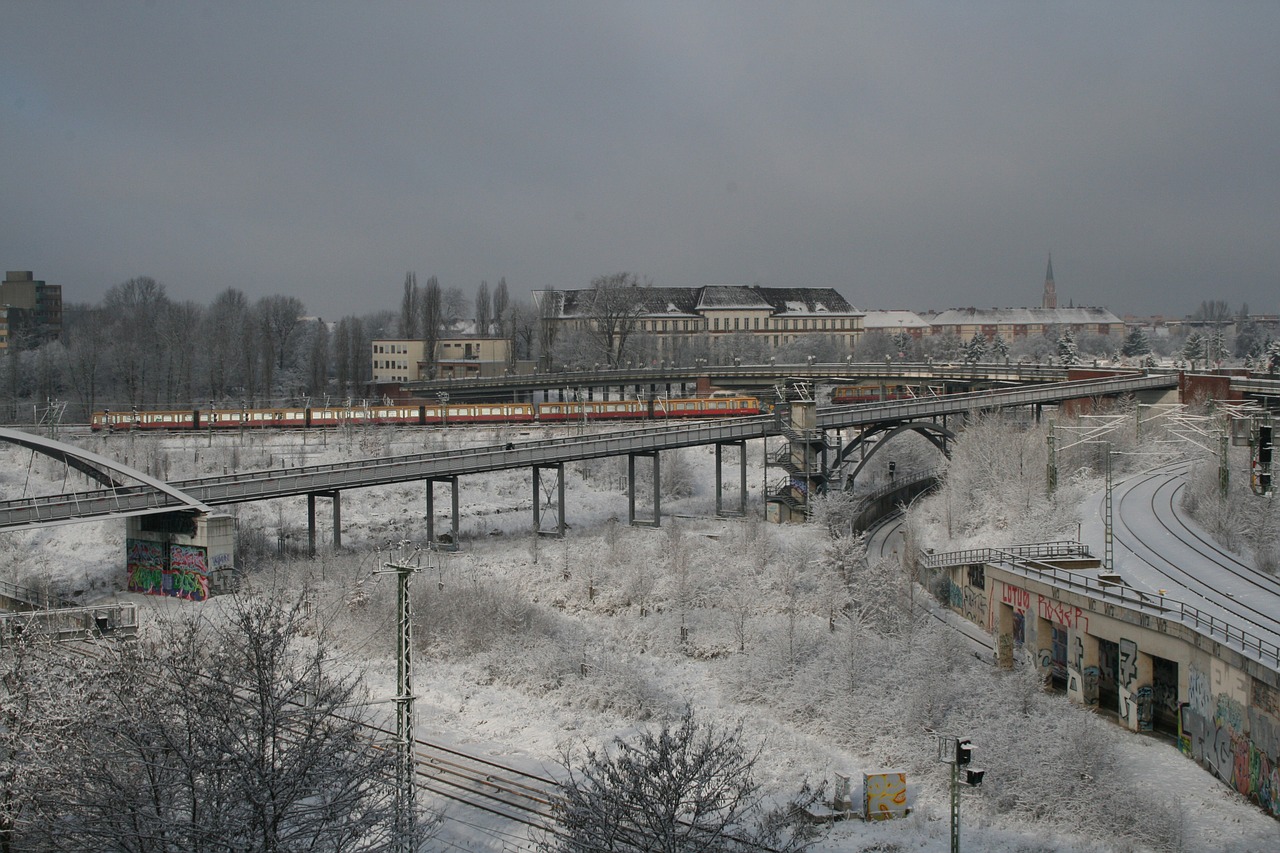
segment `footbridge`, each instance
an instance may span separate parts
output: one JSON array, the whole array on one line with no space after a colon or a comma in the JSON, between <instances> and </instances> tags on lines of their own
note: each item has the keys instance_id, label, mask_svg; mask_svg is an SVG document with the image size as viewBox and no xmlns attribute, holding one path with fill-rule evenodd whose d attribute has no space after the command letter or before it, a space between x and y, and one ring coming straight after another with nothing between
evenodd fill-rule
<instances>
[{"instance_id":1,"label":"footbridge","mask_svg":"<svg viewBox=\"0 0 1280 853\"><path fill-rule=\"evenodd\" d=\"M444 482L452 486L456 535L457 480L460 476L516 468L532 468L535 516L540 512L538 476L547 469L558 470L563 485L563 464L575 461L628 455L632 474L636 457L651 457L656 473L659 452L685 447L715 445L718 449L727 446L739 446L741 492L738 508L724 508L717 484L717 511L727 515L745 511L746 441L783 435L787 428L776 415L676 425L660 424L597 435L575 435L559 439L314 466L270 470L163 483L129 471L130 485L113 482L105 489L0 502L0 530L187 509L307 495L313 537L315 498L332 498L335 522L340 522L339 494L345 490L405 482ZM1057 383L1035 387L953 394L942 397L827 408L817 415L816 431L862 429L879 425L941 421L952 415L1001 408L1055 404L1070 400L1169 390L1178 384L1174 374ZM63 459L94 462L123 473L124 467L68 445L58 445ZM35 448L55 443L12 430L1 430L0 439ZM652 523L657 523L661 512L655 487ZM557 530L563 534L564 501L560 500ZM640 523L635 516L633 487L631 523Z\"/></svg>"}]
</instances>

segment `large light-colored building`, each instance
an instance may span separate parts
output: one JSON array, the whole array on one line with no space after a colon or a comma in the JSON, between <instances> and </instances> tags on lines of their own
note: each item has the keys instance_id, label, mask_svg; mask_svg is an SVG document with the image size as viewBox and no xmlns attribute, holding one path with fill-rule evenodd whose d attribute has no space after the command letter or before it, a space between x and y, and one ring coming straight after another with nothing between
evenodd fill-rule
<instances>
[{"instance_id":1,"label":"large light-colored building","mask_svg":"<svg viewBox=\"0 0 1280 853\"><path fill-rule=\"evenodd\" d=\"M783 288L729 285L710 285L699 287L626 287L625 292L632 302L622 319L631 335L652 338L659 359L669 357L677 351L677 342L694 334L708 336L713 350L733 335L748 334L773 350L808 336L823 336L851 349L862 334L864 313L855 308L833 288ZM561 330L597 329L602 320L593 289L535 291L534 298L543 321L557 324Z\"/></svg>"},{"instance_id":2,"label":"large light-colored building","mask_svg":"<svg viewBox=\"0 0 1280 853\"><path fill-rule=\"evenodd\" d=\"M436 344L435 358L426 359L425 341L413 339L382 339L371 341L372 379L375 385L417 381L433 378L470 378L500 376L510 368L510 342L504 338L482 337L466 335L448 335L440 338Z\"/></svg>"},{"instance_id":3,"label":"large light-colored building","mask_svg":"<svg viewBox=\"0 0 1280 853\"><path fill-rule=\"evenodd\" d=\"M966 341L979 334L991 341L997 335L1010 342L1035 336L1055 336L1068 329L1075 335L1090 334L1115 337L1118 344L1123 341L1126 331L1124 321L1104 308L1088 307L1072 308L1005 308L979 309L973 307L947 310L928 318L934 335L953 334Z\"/></svg>"}]
</instances>

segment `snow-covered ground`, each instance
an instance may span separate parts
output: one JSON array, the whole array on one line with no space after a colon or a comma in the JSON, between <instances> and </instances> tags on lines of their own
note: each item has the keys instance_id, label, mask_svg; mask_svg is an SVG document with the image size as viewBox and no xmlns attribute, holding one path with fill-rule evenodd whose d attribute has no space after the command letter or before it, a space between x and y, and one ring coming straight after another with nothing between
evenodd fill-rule
<instances>
[{"instance_id":1,"label":"snow-covered ground","mask_svg":"<svg viewBox=\"0 0 1280 853\"><path fill-rule=\"evenodd\" d=\"M888 637L840 618L830 628L829 539L819 528L714 518L713 451L705 447L664 455L662 465L687 476L691 495L663 498L663 528L628 528L624 463L604 461L566 467L568 535L564 541L532 537L530 473L524 469L462 479L462 550L443 556L415 582L416 637L426 650L415 659L419 735L520 767L554 774L564 744L601 741L678 713L687 701L703 719L742 720L748 736L762 744L759 773L771 793L785 795L806 778L816 782L893 767L907 771L916 807L911 817L890 823L836 823L818 845L818 850L948 851L946 766L935 761L933 731L971 736L989 776L982 788L963 791L964 849L1018 853L1145 850L1144 838L1161 837L1166 849L1260 852L1280 849L1280 825L1235 795L1161 739L1129 733L976 661L943 627L899 623ZM389 695L394 674L393 583L372 573L386 558L374 549L390 540L423 540L424 486L412 484L343 493L343 551L278 564L272 555L278 542L305 544L304 498L228 507L269 554L244 558L248 571L317 587L317 611L354 666L367 670L373 694ZM168 479L538 438L532 431L386 430L342 434L88 438L86 446ZM74 525L0 535L0 581L66 584L95 596L137 599L144 608L196 606L123 594L123 522ZM526 834L455 806L436 844L443 850L522 850ZM85 487L52 461L5 449L0 499ZM763 448L749 448L749 507L760 507ZM874 612L877 593L858 588L853 605ZM436 498L436 530L448 529L442 487ZM328 514L320 511L320 541L330 539ZM879 586L894 587L893 566L884 566ZM736 487L737 465L726 464L727 487Z\"/></svg>"}]
</instances>

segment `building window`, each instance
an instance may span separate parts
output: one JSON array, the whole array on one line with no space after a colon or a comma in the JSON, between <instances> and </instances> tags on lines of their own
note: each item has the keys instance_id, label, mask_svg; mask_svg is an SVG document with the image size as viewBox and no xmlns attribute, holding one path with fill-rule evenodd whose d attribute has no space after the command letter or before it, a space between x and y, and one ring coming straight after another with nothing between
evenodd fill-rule
<instances>
[{"instance_id":1,"label":"building window","mask_svg":"<svg viewBox=\"0 0 1280 853\"><path fill-rule=\"evenodd\" d=\"M719 318L715 318L714 321L714 329L715 331L719 331L720 327L720 322Z\"/></svg>"},{"instance_id":2,"label":"building window","mask_svg":"<svg viewBox=\"0 0 1280 853\"><path fill-rule=\"evenodd\" d=\"M734 317L734 330L739 332L740 328L740 318Z\"/></svg>"}]
</instances>

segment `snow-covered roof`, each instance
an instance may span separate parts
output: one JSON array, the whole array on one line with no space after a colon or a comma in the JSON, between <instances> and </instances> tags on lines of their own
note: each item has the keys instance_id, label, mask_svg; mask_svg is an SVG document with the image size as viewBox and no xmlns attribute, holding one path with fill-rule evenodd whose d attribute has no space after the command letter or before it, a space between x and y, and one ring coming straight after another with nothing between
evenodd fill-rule
<instances>
[{"instance_id":1,"label":"snow-covered roof","mask_svg":"<svg viewBox=\"0 0 1280 853\"><path fill-rule=\"evenodd\" d=\"M1003 308L981 309L969 307L946 310L930 319L934 326L983 324L990 325L1049 325L1122 324L1121 319L1104 308L1094 307L1047 308Z\"/></svg>"},{"instance_id":2,"label":"snow-covered roof","mask_svg":"<svg viewBox=\"0 0 1280 853\"><path fill-rule=\"evenodd\" d=\"M863 324L864 330L929 329L930 323L912 311L901 310L870 310L865 313Z\"/></svg>"}]
</instances>

